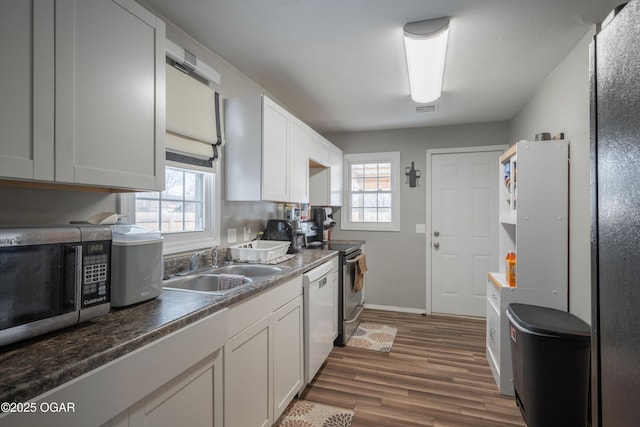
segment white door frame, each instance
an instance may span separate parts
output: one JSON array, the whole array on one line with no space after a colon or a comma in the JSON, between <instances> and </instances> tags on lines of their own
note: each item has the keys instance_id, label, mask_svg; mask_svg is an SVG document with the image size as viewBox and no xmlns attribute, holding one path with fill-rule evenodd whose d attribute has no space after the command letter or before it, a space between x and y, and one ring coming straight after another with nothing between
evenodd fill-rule
<instances>
[{"instance_id":1,"label":"white door frame","mask_svg":"<svg viewBox=\"0 0 640 427\"><path fill-rule=\"evenodd\" d=\"M506 143L505 145L496 145L486 146L431 149L426 149L426 177L425 181L426 191L426 221L425 250L426 288L426 314L432 314L432 287L431 274L432 270L431 259L432 231L431 223L432 217L431 211L432 201L432 194L431 187L432 181L431 177L432 173L432 159L433 155L444 154L452 154L495 151L503 151L509 147ZM499 164L496 161L496 169Z\"/></svg>"}]
</instances>

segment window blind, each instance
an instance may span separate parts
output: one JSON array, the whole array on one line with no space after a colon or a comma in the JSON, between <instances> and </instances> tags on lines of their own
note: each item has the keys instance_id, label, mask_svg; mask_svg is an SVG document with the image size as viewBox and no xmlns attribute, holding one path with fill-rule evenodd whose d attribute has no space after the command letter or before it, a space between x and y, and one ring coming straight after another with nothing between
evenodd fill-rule
<instances>
[{"instance_id":1,"label":"window blind","mask_svg":"<svg viewBox=\"0 0 640 427\"><path fill-rule=\"evenodd\" d=\"M222 116L222 103L219 95L207 85L166 63L166 151L167 160L197 167L199 169L203 168L215 173L216 164L223 141Z\"/></svg>"}]
</instances>

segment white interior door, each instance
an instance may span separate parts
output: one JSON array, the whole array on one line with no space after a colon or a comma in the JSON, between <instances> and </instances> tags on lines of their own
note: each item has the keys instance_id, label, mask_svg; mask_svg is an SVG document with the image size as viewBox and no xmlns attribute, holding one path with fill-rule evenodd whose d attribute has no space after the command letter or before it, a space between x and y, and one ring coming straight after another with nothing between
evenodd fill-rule
<instances>
[{"instance_id":1,"label":"white interior door","mask_svg":"<svg viewBox=\"0 0 640 427\"><path fill-rule=\"evenodd\" d=\"M431 259L431 282L432 312L450 314L485 317L486 313L486 271L496 271L498 246L498 159L500 151L435 154L431 156L431 236L427 236L431 249L427 254Z\"/></svg>"}]
</instances>

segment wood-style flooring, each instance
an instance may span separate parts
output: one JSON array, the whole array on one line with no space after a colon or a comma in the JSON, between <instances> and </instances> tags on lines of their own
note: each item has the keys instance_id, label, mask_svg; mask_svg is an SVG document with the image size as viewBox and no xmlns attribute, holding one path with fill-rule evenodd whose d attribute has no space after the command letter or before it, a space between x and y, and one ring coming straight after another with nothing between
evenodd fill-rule
<instances>
[{"instance_id":1,"label":"wood-style flooring","mask_svg":"<svg viewBox=\"0 0 640 427\"><path fill-rule=\"evenodd\" d=\"M485 357L485 320L437 315L426 316L383 311L365 310L361 321L379 323L395 326L398 330L391 352L387 353L349 347L335 347L313 382L306 388L300 397L311 401L355 410L352 427L405 426L525 426L514 398L500 395Z\"/></svg>"}]
</instances>

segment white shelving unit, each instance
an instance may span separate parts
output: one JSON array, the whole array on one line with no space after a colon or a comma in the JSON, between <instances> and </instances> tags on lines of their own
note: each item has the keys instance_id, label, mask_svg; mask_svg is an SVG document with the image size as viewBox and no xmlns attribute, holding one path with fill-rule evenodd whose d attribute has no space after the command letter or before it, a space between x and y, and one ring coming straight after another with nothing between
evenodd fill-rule
<instances>
[{"instance_id":1,"label":"white shelving unit","mask_svg":"<svg viewBox=\"0 0 640 427\"><path fill-rule=\"evenodd\" d=\"M505 278L505 261L501 262L499 272L488 272L487 289L487 359L501 394L513 395L512 374L509 334L509 323L505 313L508 305L513 302L544 306L566 311L568 307L568 189L569 141L553 141L540 142L520 141L512 146L500 157L499 232L499 253L503 261L508 252L513 251L517 256L516 271L516 288L510 288Z\"/></svg>"}]
</instances>

